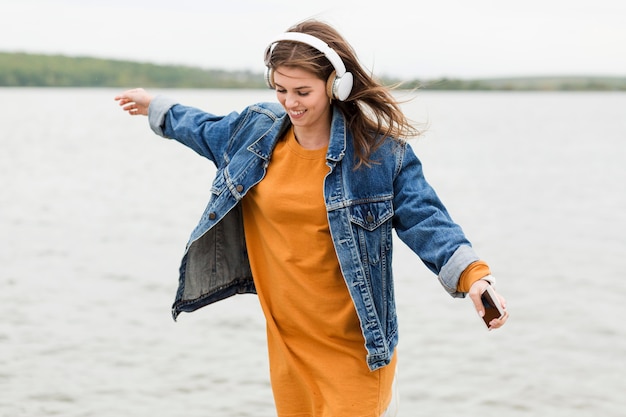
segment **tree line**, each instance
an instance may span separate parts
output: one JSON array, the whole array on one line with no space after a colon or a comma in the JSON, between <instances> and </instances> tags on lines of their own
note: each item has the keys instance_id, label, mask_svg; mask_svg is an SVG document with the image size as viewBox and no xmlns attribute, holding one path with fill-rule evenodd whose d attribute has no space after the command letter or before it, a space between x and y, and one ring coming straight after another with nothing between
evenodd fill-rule
<instances>
[{"instance_id":1,"label":"tree line","mask_svg":"<svg viewBox=\"0 0 626 417\"><path fill-rule=\"evenodd\" d=\"M231 71L176 65L160 65L149 63L87 57L72 57L61 55L52 55L0 52L0 87L109 87L122 88L139 85L148 88L265 88L262 72L244 71ZM626 77L525 77L494 79L479 79L471 80L444 78L431 80L417 79L406 80L395 77L382 76L380 81L387 85L397 85L401 88L408 89L437 90L490 90L541 91L626 91Z\"/></svg>"},{"instance_id":2,"label":"tree line","mask_svg":"<svg viewBox=\"0 0 626 417\"><path fill-rule=\"evenodd\" d=\"M0 53L0 86L9 87L123 87L138 85L150 88L161 87L186 88L257 88L262 86L263 76L244 71L208 70L186 66L164 65L87 57L71 57L60 55L48 55L17 53Z\"/></svg>"}]
</instances>

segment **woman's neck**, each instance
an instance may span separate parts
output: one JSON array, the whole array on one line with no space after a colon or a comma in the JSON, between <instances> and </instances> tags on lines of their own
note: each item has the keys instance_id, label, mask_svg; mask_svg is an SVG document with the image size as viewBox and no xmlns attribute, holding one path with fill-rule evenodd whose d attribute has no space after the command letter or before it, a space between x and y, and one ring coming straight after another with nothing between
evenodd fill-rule
<instances>
[{"instance_id":1,"label":"woman's neck","mask_svg":"<svg viewBox=\"0 0 626 417\"><path fill-rule=\"evenodd\" d=\"M330 137L329 133L320 135L310 134L307 133L303 135L299 130L294 129L294 133L296 141L305 149L313 150L320 149L324 147L328 146Z\"/></svg>"},{"instance_id":2,"label":"woman's neck","mask_svg":"<svg viewBox=\"0 0 626 417\"><path fill-rule=\"evenodd\" d=\"M293 126L294 134L296 140L303 148L313 150L322 148L328 146L330 139L331 125L330 127L330 121L327 123L319 123L314 126Z\"/></svg>"}]
</instances>

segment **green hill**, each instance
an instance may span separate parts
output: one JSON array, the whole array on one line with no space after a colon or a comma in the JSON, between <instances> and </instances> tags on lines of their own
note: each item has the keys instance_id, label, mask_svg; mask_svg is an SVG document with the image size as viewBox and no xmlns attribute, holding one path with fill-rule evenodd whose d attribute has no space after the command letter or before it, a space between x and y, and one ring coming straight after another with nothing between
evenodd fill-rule
<instances>
[{"instance_id":1,"label":"green hill","mask_svg":"<svg viewBox=\"0 0 626 417\"><path fill-rule=\"evenodd\" d=\"M479 79L471 80L449 79L445 78L437 80L426 81L420 85L423 89L436 90L501 90L508 91L626 91L626 77L570 76L538 76L536 77L498 78L490 79Z\"/></svg>"},{"instance_id":2,"label":"green hill","mask_svg":"<svg viewBox=\"0 0 626 417\"><path fill-rule=\"evenodd\" d=\"M0 87L108 87L125 88L130 86L185 88L265 88L262 73L249 71L230 71L184 66L167 65L87 57L72 57L60 55L50 55L0 52ZM382 82L388 85L402 83L401 88L429 90L489 90L542 91L626 91L626 77L590 77L582 76L556 77L535 77L467 80L443 78L432 80L417 79L403 80L396 78L383 77Z\"/></svg>"},{"instance_id":3,"label":"green hill","mask_svg":"<svg viewBox=\"0 0 626 417\"><path fill-rule=\"evenodd\" d=\"M146 87L209 88L255 88L263 86L263 75L244 71L208 70L185 66L169 66L135 62L84 57L71 57L59 55L47 55L16 53L0 53L0 86L31 87L125 87L138 85Z\"/></svg>"}]
</instances>

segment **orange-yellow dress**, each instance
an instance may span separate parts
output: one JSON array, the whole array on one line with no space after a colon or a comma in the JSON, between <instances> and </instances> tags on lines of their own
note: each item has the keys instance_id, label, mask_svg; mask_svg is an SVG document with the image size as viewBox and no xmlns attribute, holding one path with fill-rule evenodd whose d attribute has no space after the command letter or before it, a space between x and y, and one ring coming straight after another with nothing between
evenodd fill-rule
<instances>
[{"instance_id":1,"label":"orange-yellow dress","mask_svg":"<svg viewBox=\"0 0 626 417\"><path fill-rule=\"evenodd\" d=\"M323 195L323 180L329 169L325 162L326 149L308 150L300 147L291 130L284 140L277 144L265 178L247 194L243 201L245 234L253 274L260 302L266 318L271 383L279 417L379 417L389 405L395 370L395 354L391 364L372 372L367 367L364 342L355 308L341 273L329 230Z\"/></svg>"}]
</instances>

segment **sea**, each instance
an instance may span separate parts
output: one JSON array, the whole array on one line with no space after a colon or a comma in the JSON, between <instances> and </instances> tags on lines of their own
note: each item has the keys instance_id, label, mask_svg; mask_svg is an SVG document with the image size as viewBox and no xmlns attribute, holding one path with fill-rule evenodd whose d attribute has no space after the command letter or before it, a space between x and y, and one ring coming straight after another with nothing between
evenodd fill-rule
<instances>
[{"instance_id":1,"label":"sea","mask_svg":"<svg viewBox=\"0 0 626 417\"><path fill-rule=\"evenodd\" d=\"M172 320L170 310L178 282L178 267L188 237L205 207L215 169L210 162L177 143L157 137L149 128L147 118L124 114L113 99L120 89L1 88L0 97L0 417L138 417L275 416L268 369L264 319L255 295L240 295ZM394 266L400 328L398 378L401 417L507 416L622 417L626 408L626 93L611 92L458 92L396 91L404 112L423 132L409 141L422 161L426 177L498 280L495 288L507 299L510 320L503 328L488 332L468 299L452 299L433 275L399 239L394 243ZM250 103L276 100L271 90L158 90L152 91L220 115L241 110Z\"/></svg>"}]
</instances>

